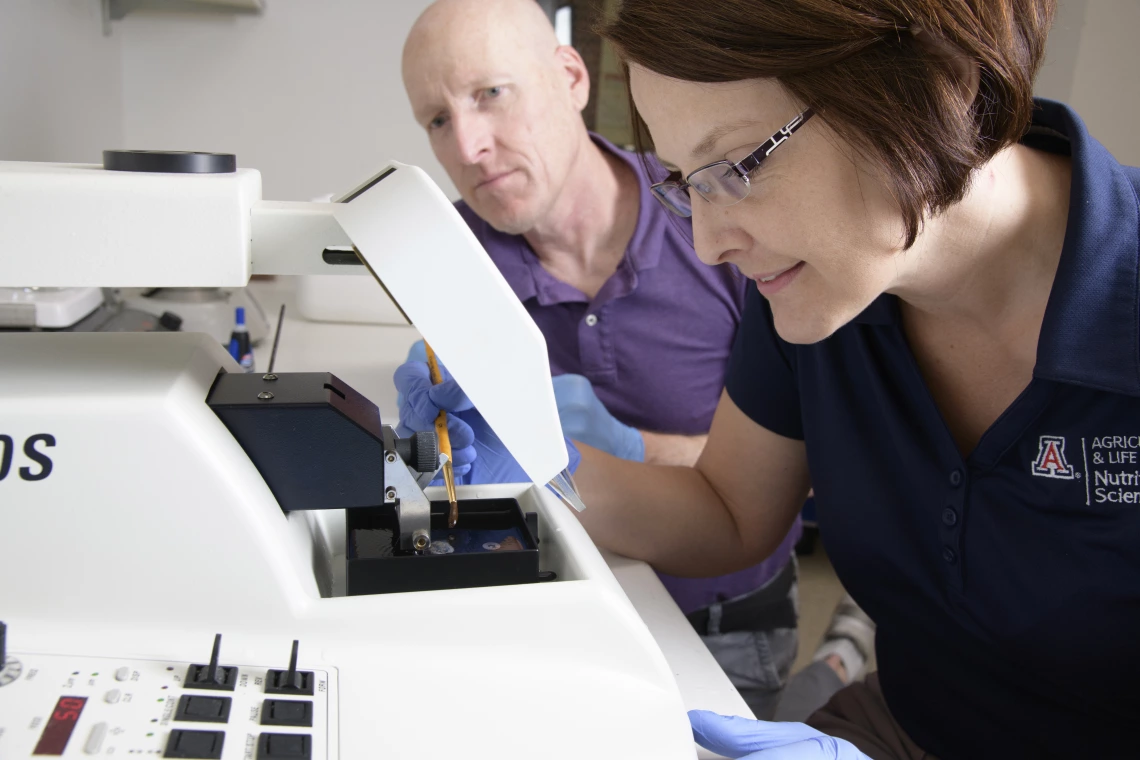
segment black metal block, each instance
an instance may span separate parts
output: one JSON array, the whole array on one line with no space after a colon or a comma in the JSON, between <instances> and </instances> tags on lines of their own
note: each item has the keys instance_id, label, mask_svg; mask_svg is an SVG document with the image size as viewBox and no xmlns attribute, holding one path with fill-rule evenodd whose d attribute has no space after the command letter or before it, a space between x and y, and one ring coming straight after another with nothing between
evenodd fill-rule
<instances>
[{"instance_id":1,"label":"black metal block","mask_svg":"<svg viewBox=\"0 0 1140 760\"><path fill-rule=\"evenodd\" d=\"M206 401L238 441L264 479L284 511L362 507L384 504L384 440L378 407L330 373L284 373L273 375L225 373L218 375Z\"/></svg>"},{"instance_id":2,"label":"black metal block","mask_svg":"<svg viewBox=\"0 0 1140 760\"><path fill-rule=\"evenodd\" d=\"M350 509L346 514L348 537L347 594L355 595L449 589L532 583L540 581L537 521L524 515L515 499L459 500L459 520L455 530L447 527L448 501L435 501L431 503L432 542L424 554L401 552L398 547L398 526L393 508Z\"/></svg>"}]
</instances>

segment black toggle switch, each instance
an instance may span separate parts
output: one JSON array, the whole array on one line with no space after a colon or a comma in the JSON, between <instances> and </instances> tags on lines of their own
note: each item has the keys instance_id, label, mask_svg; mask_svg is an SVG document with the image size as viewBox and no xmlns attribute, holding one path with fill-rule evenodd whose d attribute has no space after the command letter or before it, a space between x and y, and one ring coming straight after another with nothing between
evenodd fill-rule
<instances>
[{"instance_id":1,"label":"black toggle switch","mask_svg":"<svg viewBox=\"0 0 1140 760\"><path fill-rule=\"evenodd\" d=\"M310 671L296 671L299 644L298 640L293 640L289 670L268 670L264 692L268 694L301 695L313 696L314 692L314 673Z\"/></svg>"},{"instance_id":2,"label":"black toggle switch","mask_svg":"<svg viewBox=\"0 0 1140 760\"><path fill-rule=\"evenodd\" d=\"M175 721L227 723L229 717L232 701L232 697L221 697L183 694L180 698L174 717Z\"/></svg>"},{"instance_id":3,"label":"black toggle switch","mask_svg":"<svg viewBox=\"0 0 1140 760\"><path fill-rule=\"evenodd\" d=\"M168 758L193 758L201 760L221 760L225 733L221 731L206 731L175 729L170 734L163 757Z\"/></svg>"},{"instance_id":4,"label":"black toggle switch","mask_svg":"<svg viewBox=\"0 0 1140 760\"><path fill-rule=\"evenodd\" d=\"M216 634L210 661L208 665L194 664L189 666L183 688L234 691L237 682L238 668L234 666L219 666L218 661L222 635Z\"/></svg>"},{"instance_id":5,"label":"black toggle switch","mask_svg":"<svg viewBox=\"0 0 1140 760\"><path fill-rule=\"evenodd\" d=\"M261 725L273 725L303 727L312 727L313 715L313 703L308 700L295 700L267 699L263 702L261 713Z\"/></svg>"},{"instance_id":6,"label":"black toggle switch","mask_svg":"<svg viewBox=\"0 0 1140 760\"><path fill-rule=\"evenodd\" d=\"M259 738L257 760L311 760L311 736L307 734L288 734L262 733Z\"/></svg>"}]
</instances>

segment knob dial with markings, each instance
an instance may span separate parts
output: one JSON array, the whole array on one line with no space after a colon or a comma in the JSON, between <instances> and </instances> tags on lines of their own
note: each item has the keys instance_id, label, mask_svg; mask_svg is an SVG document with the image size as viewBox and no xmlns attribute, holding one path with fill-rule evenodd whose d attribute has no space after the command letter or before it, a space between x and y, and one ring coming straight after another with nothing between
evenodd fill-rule
<instances>
[{"instance_id":1,"label":"knob dial with markings","mask_svg":"<svg viewBox=\"0 0 1140 760\"><path fill-rule=\"evenodd\" d=\"M13 657L7 657L6 650L6 625L0 621L0 687L5 686L17 680L22 673L22 665L18 660Z\"/></svg>"}]
</instances>

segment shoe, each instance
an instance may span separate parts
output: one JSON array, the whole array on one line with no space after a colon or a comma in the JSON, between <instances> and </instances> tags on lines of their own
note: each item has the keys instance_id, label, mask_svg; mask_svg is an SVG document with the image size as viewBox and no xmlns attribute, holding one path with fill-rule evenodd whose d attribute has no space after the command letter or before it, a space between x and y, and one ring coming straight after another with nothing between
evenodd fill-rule
<instances>
[{"instance_id":1,"label":"shoe","mask_svg":"<svg viewBox=\"0 0 1140 760\"><path fill-rule=\"evenodd\" d=\"M842 661L847 674L847 683L854 682L863 676L868 661L874 648L875 624L853 599L850 595L845 594L838 604L822 643L813 656L813 662L822 660L832 655L838 656Z\"/></svg>"}]
</instances>

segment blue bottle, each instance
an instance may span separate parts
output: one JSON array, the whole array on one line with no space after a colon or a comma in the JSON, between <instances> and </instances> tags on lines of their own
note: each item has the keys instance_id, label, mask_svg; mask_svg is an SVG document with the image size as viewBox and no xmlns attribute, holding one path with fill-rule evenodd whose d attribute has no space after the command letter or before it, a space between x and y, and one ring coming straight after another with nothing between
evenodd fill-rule
<instances>
[{"instance_id":1,"label":"blue bottle","mask_svg":"<svg viewBox=\"0 0 1140 760\"><path fill-rule=\"evenodd\" d=\"M228 350L230 354L246 372L250 373L254 372L253 359L253 353L250 336L245 320L245 311L243 307L237 307L235 320L236 324L232 332Z\"/></svg>"}]
</instances>

